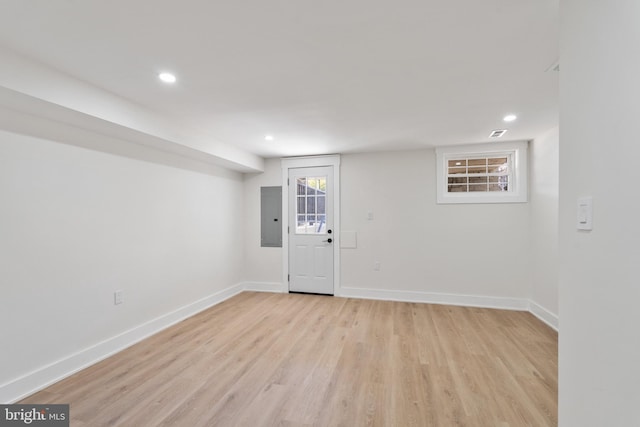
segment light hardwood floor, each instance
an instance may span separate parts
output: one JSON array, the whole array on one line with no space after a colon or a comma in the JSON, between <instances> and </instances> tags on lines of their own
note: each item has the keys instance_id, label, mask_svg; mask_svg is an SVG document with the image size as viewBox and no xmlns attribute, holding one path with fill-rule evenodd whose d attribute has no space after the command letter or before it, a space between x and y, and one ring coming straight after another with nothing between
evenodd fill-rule
<instances>
[{"instance_id":1,"label":"light hardwood floor","mask_svg":"<svg viewBox=\"0 0 640 427\"><path fill-rule=\"evenodd\" d=\"M246 292L211 308L58 383L24 400L20 403L71 403L71 426L313 426L557 426L557 334L529 313L438 305L350 299L308 295L255 293Z\"/></svg>"}]
</instances>

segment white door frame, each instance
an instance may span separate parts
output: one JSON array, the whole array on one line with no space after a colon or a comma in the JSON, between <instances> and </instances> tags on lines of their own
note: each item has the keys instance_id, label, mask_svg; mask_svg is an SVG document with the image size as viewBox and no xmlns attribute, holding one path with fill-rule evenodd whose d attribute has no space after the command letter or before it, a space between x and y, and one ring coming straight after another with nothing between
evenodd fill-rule
<instances>
[{"instance_id":1,"label":"white door frame","mask_svg":"<svg viewBox=\"0 0 640 427\"><path fill-rule=\"evenodd\" d=\"M289 193L287 183L289 175L289 169L310 167L333 166L333 185L334 203L333 207L334 211L333 237L333 257L334 295L338 295L337 289L340 289L340 171L340 155L325 155L321 156L281 158L282 174L282 186L287 190L282 192L283 232L282 268L283 276L283 283L288 294L289 290L289 230L290 226L289 209Z\"/></svg>"}]
</instances>

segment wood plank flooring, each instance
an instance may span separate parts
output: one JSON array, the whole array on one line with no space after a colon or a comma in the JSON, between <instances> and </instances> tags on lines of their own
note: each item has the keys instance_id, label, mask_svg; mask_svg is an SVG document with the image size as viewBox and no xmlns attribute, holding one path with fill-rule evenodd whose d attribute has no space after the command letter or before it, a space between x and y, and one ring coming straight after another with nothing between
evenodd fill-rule
<instances>
[{"instance_id":1,"label":"wood plank flooring","mask_svg":"<svg viewBox=\"0 0 640 427\"><path fill-rule=\"evenodd\" d=\"M71 403L71 426L349 426L557 426L557 334L529 313L438 305L351 299L307 295L246 292L211 308L25 399L22 403Z\"/></svg>"}]
</instances>

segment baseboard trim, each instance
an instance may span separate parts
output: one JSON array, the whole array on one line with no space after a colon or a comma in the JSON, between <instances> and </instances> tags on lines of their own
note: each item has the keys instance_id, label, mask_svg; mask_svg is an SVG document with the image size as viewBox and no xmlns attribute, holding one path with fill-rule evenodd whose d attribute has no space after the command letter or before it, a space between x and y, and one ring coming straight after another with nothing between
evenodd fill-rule
<instances>
[{"instance_id":1,"label":"baseboard trim","mask_svg":"<svg viewBox=\"0 0 640 427\"><path fill-rule=\"evenodd\" d=\"M158 317L90 347L84 349L4 384L0 385L0 403L13 403L98 362L137 343L138 342L206 309L238 294L244 290L243 284L237 284Z\"/></svg>"},{"instance_id":2,"label":"baseboard trim","mask_svg":"<svg viewBox=\"0 0 640 427\"><path fill-rule=\"evenodd\" d=\"M245 282L241 284L245 291L265 292L284 293L288 292L286 286L279 282Z\"/></svg>"},{"instance_id":3,"label":"baseboard trim","mask_svg":"<svg viewBox=\"0 0 640 427\"><path fill-rule=\"evenodd\" d=\"M535 316L557 332L559 331L559 320L558 315L555 314L533 301L529 301L529 311Z\"/></svg>"},{"instance_id":4,"label":"baseboard trim","mask_svg":"<svg viewBox=\"0 0 640 427\"><path fill-rule=\"evenodd\" d=\"M502 309L525 311L529 310L529 303L527 299L521 298L495 297L438 293L434 293L415 291L409 291L383 290L359 288L347 288L343 287L338 291L337 296L351 298L356 298L410 302L438 304L462 306Z\"/></svg>"}]
</instances>

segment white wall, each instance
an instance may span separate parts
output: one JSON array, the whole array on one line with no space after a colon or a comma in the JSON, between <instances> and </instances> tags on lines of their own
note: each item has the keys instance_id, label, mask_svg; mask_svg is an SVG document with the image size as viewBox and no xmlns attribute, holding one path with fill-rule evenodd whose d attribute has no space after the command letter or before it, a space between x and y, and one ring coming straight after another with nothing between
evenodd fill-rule
<instances>
[{"instance_id":1,"label":"white wall","mask_svg":"<svg viewBox=\"0 0 640 427\"><path fill-rule=\"evenodd\" d=\"M563 0L561 4L560 139L560 280L559 423L562 427L584 426L640 426L640 311L638 307L640 296L638 232L635 226L640 208L636 185L640 178L636 164L640 154L640 101L640 57L637 53L640 40L640 2L633 0L606 2ZM593 196L593 231L576 231L576 199L582 196Z\"/></svg>"},{"instance_id":2,"label":"white wall","mask_svg":"<svg viewBox=\"0 0 640 427\"><path fill-rule=\"evenodd\" d=\"M243 183L241 174L202 164L187 169L183 160L157 151L149 154L156 162L114 155L41 139L0 131L0 275L2 296L0 302L0 402L19 397L11 394L25 392L26 385L13 387L13 380L68 357L182 307L225 290L239 283L242 270L243 200ZM124 290L124 304L113 305L114 290ZM136 147L136 157L142 157L146 148ZM34 384L51 379L43 375Z\"/></svg>"},{"instance_id":3,"label":"white wall","mask_svg":"<svg viewBox=\"0 0 640 427\"><path fill-rule=\"evenodd\" d=\"M337 293L344 295L436 301L454 303L502 306L526 309L526 300L531 299L537 306L536 314L557 326L557 274L558 132L556 127L532 143L530 157L532 176L530 182L530 204L437 205L435 194L435 153L433 149L405 152L392 152L343 155L341 164L342 230L357 232L357 249L342 248L342 288ZM259 290L261 283L267 289L287 289L281 282L281 248L260 248L260 186L281 185L280 159L270 159L265 162L265 173L246 175L244 183L246 213L245 242L245 265L243 279ZM380 271L373 270L375 261L380 261ZM366 219L369 211L373 213L373 220Z\"/></svg>"},{"instance_id":4,"label":"white wall","mask_svg":"<svg viewBox=\"0 0 640 427\"><path fill-rule=\"evenodd\" d=\"M364 289L505 298L527 298L529 289L529 208L527 204L479 204L437 205L436 197L435 151L431 149L417 151L343 155L342 160L342 230L357 231L357 249L343 249L342 254L342 283L344 287ZM380 261L380 271L374 271L375 261ZM369 211L373 212L373 220L366 219ZM477 300L478 304L491 303L487 300Z\"/></svg>"},{"instance_id":5,"label":"white wall","mask_svg":"<svg viewBox=\"0 0 640 427\"><path fill-rule=\"evenodd\" d=\"M537 305L536 309L541 310L537 315L548 317L548 321L557 327L558 309L558 290L559 270L558 247L559 164L559 130L556 126L530 143L529 159L530 163L529 191L531 218L531 300Z\"/></svg>"},{"instance_id":6,"label":"white wall","mask_svg":"<svg viewBox=\"0 0 640 427\"><path fill-rule=\"evenodd\" d=\"M244 254L245 258L243 278L247 282L259 283L270 289L286 290L286 286L282 282L282 248L261 247L260 236L260 187L267 186L282 186L282 180L281 163L280 159L266 159L264 163L264 173L256 174L245 174L244 181L245 228L244 243ZM260 288L260 286L253 284L251 288Z\"/></svg>"}]
</instances>

